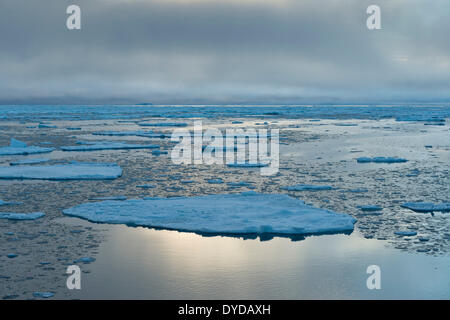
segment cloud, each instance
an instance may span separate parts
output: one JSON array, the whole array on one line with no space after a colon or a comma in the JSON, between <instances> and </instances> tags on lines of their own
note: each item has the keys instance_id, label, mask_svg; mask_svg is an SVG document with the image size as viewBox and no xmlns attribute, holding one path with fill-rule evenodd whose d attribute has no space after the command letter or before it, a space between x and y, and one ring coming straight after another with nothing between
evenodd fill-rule
<instances>
[{"instance_id":1,"label":"cloud","mask_svg":"<svg viewBox=\"0 0 450 320\"><path fill-rule=\"evenodd\" d=\"M295 1L248 0L244 1L222 0L197 1L179 0L162 1L122 0L81 0L77 2L82 11L82 29L70 31L65 28L66 8L73 1L49 0L34 2L23 0L2 0L0 30L0 103L132 103L144 101L159 103L282 103L358 101L433 101L450 99L450 44L447 39L450 22L447 14L450 4L447 0L378 1L382 14L382 30L369 31L366 27L366 8L372 1L351 0Z\"/></svg>"}]
</instances>

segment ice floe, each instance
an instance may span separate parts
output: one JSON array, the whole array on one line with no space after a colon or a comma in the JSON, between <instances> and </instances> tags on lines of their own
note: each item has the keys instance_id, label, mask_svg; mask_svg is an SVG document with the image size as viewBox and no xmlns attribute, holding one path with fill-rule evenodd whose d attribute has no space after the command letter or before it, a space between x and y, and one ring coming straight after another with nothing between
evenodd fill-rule
<instances>
[{"instance_id":1,"label":"ice floe","mask_svg":"<svg viewBox=\"0 0 450 320\"><path fill-rule=\"evenodd\" d=\"M375 205L364 205L359 207L362 211L379 211L383 210L383 208L379 206Z\"/></svg>"},{"instance_id":2,"label":"ice floe","mask_svg":"<svg viewBox=\"0 0 450 320\"><path fill-rule=\"evenodd\" d=\"M394 234L401 236L413 236L417 235L417 232L413 231L401 230L397 230L399 231L395 231Z\"/></svg>"},{"instance_id":3,"label":"ice floe","mask_svg":"<svg viewBox=\"0 0 450 320\"><path fill-rule=\"evenodd\" d=\"M425 213L434 212L450 212L450 202L447 202L436 204L429 202L408 202L403 204L400 206L411 210L417 212Z\"/></svg>"},{"instance_id":4,"label":"ice floe","mask_svg":"<svg viewBox=\"0 0 450 320\"><path fill-rule=\"evenodd\" d=\"M27 159L16 161L10 162L10 165L26 165L33 164L42 163L50 161L50 159L42 158L36 158L34 159Z\"/></svg>"},{"instance_id":5,"label":"ice floe","mask_svg":"<svg viewBox=\"0 0 450 320\"><path fill-rule=\"evenodd\" d=\"M288 191L319 191L332 190L333 188L332 186L326 185L314 185L302 184L298 184L296 185L295 185L283 187L281 188Z\"/></svg>"},{"instance_id":6,"label":"ice floe","mask_svg":"<svg viewBox=\"0 0 450 320\"><path fill-rule=\"evenodd\" d=\"M0 199L0 206L5 205L18 205L22 203L20 202L10 202L4 201Z\"/></svg>"},{"instance_id":7,"label":"ice floe","mask_svg":"<svg viewBox=\"0 0 450 320\"><path fill-rule=\"evenodd\" d=\"M356 159L358 163L368 163L372 162L377 163L403 163L408 161L407 159L392 157L375 157L371 158L367 157L361 157Z\"/></svg>"},{"instance_id":8,"label":"ice floe","mask_svg":"<svg viewBox=\"0 0 450 320\"><path fill-rule=\"evenodd\" d=\"M54 293L52 292L34 292L33 295L34 297L41 298L50 298L54 296Z\"/></svg>"},{"instance_id":9,"label":"ice floe","mask_svg":"<svg viewBox=\"0 0 450 320\"><path fill-rule=\"evenodd\" d=\"M143 200L109 201L87 203L63 210L64 214L81 218L98 223L125 224L131 226L142 226L210 234L254 234L303 235L328 233L351 232L356 221L352 216L306 205L303 201L281 194L263 194L252 192L250 193L209 195L205 196L164 198L147 198Z\"/></svg>"},{"instance_id":10,"label":"ice floe","mask_svg":"<svg viewBox=\"0 0 450 320\"><path fill-rule=\"evenodd\" d=\"M118 178L122 175L122 171L121 167L113 163L73 163L73 164L38 166L18 166L0 167L0 179L32 179L55 180L89 180L112 179Z\"/></svg>"},{"instance_id":11,"label":"ice floe","mask_svg":"<svg viewBox=\"0 0 450 320\"><path fill-rule=\"evenodd\" d=\"M185 127L189 124L186 123L170 122L160 122L156 123L152 122L139 122L138 125L142 126L161 127Z\"/></svg>"},{"instance_id":12,"label":"ice floe","mask_svg":"<svg viewBox=\"0 0 450 320\"><path fill-rule=\"evenodd\" d=\"M10 145L8 146L0 147L0 156L3 155L24 155L31 154L46 153L51 152L55 149L53 148L42 147L34 146L27 146L27 144L13 138L10 141Z\"/></svg>"},{"instance_id":13,"label":"ice floe","mask_svg":"<svg viewBox=\"0 0 450 320\"><path fill-rule=\"evenodd\" d=\"M87 142L77 146L62 146L60 150L67 151L90 151L107 150L130 149L152 149L159 148L159 145L152 145L154 144L147 145L131 144L120 142Z\"/></svg>"},{"instance_id":14,"label":"ice floe","mask_svg":"<svg viewBox=\"0 0 450 320\"><path fill-rule=\"evenodd\" d=\"M35 220L44 216L45 216L45 214L41 212L25 213L16 213L4 212L0 212L0 219L15 220Z\"/></svg>"}]
</instances>

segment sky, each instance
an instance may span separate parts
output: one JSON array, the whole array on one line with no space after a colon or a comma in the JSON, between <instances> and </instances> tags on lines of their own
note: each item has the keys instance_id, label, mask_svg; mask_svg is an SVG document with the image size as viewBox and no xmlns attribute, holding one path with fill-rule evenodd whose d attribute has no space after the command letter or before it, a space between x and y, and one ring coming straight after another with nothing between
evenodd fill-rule
<instances>
[{"instance_id":1,"label":"sky","mask_svg":"<svg viewBox=\"0 0 450 320\"><path fill-rule=\"evenodd\" d=\"M0 104L128 104L143 103L166 104L257 104L450 102L450 1L441 0L210 0L0 0ZM67 30L66 25L66 8L73 3L81 7L81 30ZM376 3L381 9L381 30L370 30L366 27L367 7Z\"/></svg>"}]
</instances>

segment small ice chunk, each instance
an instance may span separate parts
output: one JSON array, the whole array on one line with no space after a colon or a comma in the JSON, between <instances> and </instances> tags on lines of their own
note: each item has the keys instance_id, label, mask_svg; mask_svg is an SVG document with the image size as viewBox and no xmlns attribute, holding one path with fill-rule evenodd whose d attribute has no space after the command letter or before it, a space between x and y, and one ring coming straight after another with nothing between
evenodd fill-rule
<instances>
[{"instance_id":1,"label":"small ice chunk","mask_svg":"<svg viewBox=\"0 0 450 320\"><path fill-rule=\"evenodd\" d=\"M402 158L390 157L376 157L372 158L366 157L360 157L356 159L358 163L368 163L372 162L377 163L403 163L409 161L407 160Z\"/></svg>"},{"instance_id":2,"label":"small ice chunk","mask_svg":"<svg viewBox=\"0 0 450 320\"><path fill-rule=\"evenodd\" d=\"M23 165L34 164L46 162L50 161L51 160L44 158L35 158L33 159L27 159L11 162L10 161L10 165Z\"/></svg>"},{"instance_id":3,"label":"small ice chunk","mask_svg":"<svg viewBox=\"0 0 450 320\"><path fill-rule=\"evenodd\" d=\"M121 142L97 142L84 144L77 146L62 146L60 150L67 151L90 151L107 150L130 149L152 149L159 148L159 145L155 145L151 144L147 145L129 144Z\"/></svg>"},{"instance_id":4,"label":"small ice chunk","mask_svg":"<svg viewBox=\"0 0 450 320\"><path fill-rule=\"evenodd\" d=\"M81 218L98 223L125 224L131 226L142 226L212 234L262 234L269 233L287 235L303 235L328 233L351 232L356 221L353 217L328 210L312 207L299 200L283 194L263 194L252 192L237 194L224 194L190 197L157 198L139 199L123 201L108 201L87 203L63 210L64 214Z\"/></svg>"},{"instance_id":5,"label":"small ice chunk","mask_svg":"<svg viewBox=\"0 0 450 320\"><path fill-rule=\"evenodd\" d=\"M29 154L46 153L51 152L55 149L53 148L46 148L35 146L27 146L27 144L18 140L11 138L9 146L0 147L0 156L7 155L25 155Z\"/></svg>"},{"instance_id":6,"label":"small ice chunk","mask_svg":"<svg viewBox=\"0 0 450 320\"><path fill-rule=\"evenodd\" d=\"M0 206L5 205L19 205L23 203L21 202L10 202L4 201L0 199Z\"/></svg>"},{"instance_id":7,"label":"small ice chunk","mask_svg":"<svg viewBox=\"0 0 450 320\"><path fill-rule=\"evenodd\" d=\"M223 180L219 178L217 179L207 179L207 182L210 184L222 184L223 182Z\"/></svg>"},{"instance_id":8,"label":"small ice chunk","mask_svg":"<svg viewBox=\"0 0 450 320\"><path fill-rule=\"evenodd\" d=\"M41 298L50 298L54 296L54 293L50 292L34 292L33 295L34 297Z\"/></svg>"},{"instance_id":9,"label":"small ice chunk","mask_svg":"<svg viewBox=\"0 0 450 320\"><path fill-rule=\"evenodd\" d=\"M417 235L417 232L413 231L401 230L397 230L399 231L393 232L397 235L404 236L413 236Z\"/></svg>"},{"instance_id":10,"label":"small ice chunk","mask_svg":"<svg viewBox=\"0 0 450 320\"><path fill-rule=\"evenodd\" d=\"M0 167L0 179L32 179L55 180L89 180L112 179L119 178L122 174L122 168L116 164L112 163L73 163L73 164L38 166L18 166Z\"/></svg>"},{"instance_id":11,"label":"small ice chunk","mask_svg":"<svg viewBox=\"0 0 450 320\"><path fill-rule=\"evenodd\" d=\"M24 142L18 140L14 138L11 138L10 141L10 147L17 148L23 148L27 147L27 144Z\"/></svg>"},{"instance_id":12,"label":"small ice chunk","mask_svg":"<svg viewBox=\"0 0 450 320\"><path fill-rule=\"evenodd\" d=\"M148 184L145 184L141 185L137 185L136 187L145 189L156 188L156 186L154 185Z\"/></svg>"},{"instance_id":13,"label":"small ice chunk","mask_svg":"<svg viewBox=\"0 0 450 320\"><path fill-rule=\"evenodd\" d=\"M125 196L107 196L105 197L96 197L91 199L94 200L115 200L122 201L127 199L127 197Z\"/></svg>"},{"instance_id":14,"label":"small ice chunk","mask_svg":"<svg viewBox=\"0 0 450 320\"><path fill-rule=\"evenodd\" d=\"M374 205L368 204L370 205L365 205L358 207L363 211L379 211L383 210L383 208L379 206L375 205Z\"/></svg>"},{"instance_id":15,"label":"small ice chunk","mask_svg":"<svg viewBox=\"0 0 450 320\"><path fill-rule=\"evenodd\" d=\"M86 264L90 263L95 261L96 259L92 257L83 257L81 258L80 258L74 261L74 263L81 263L79 262Z\"/></svg>"},{"instance_id":16,"label":"small ice chunk","mask_svg":"<svg viewBox=\"0 0 450 320\"><path fill-rule=\"evenodd\" d=\"M228 167L233 168L257 168L264 167L268 166L268 164L256 163L234 163L232 164L227 164Z\"/></svg>"},{"instance_id":17,"label":"small ice chunk","mask_svg":"<svg viewBox=\"0 0 450 320\"><path fill-rule=\"evenodd\" d=\"M288 191L317 191L332 190L333 188L332 186L324 185L314 185L302 184L298 184L296 185L295 185L283 187L281 188Z\"/></svg>"},{"instance_id":18,"label":"small ice chunk","mask_svg":"<svg viewBox=\"0 0 450 320\"><path fill-rule=\"evenodd\" d=\"M0 212L0 219L17 220L35 220L44 216L45 216L45 214L41 212L25 213L18 213L4 212Z\"/></svg>"},{"instance_id":19,"label":"small ice chunk","mask_svg":"<svg viewBox=\"0 0 450 320\"><path fill-rule=\"evenodd\" d=\"M185 127L189 124L186 123L170 122L160 122L156 123L148 122L141 122L137 124L141 126L164 127Z\"/></svg>"},{"instance_id":20,"label":"small ice chunk","mask_svg":"<svg viewBox=\"0 0 450 320\"><path fill-rule=\"evenodd\" d=\"M436 204L429 202L408 202L403 204L400 206L411 210L417 212L425 213L434 212L450 212L450 202L446 202L438 204Z\"/></svg>"}]
</instances>

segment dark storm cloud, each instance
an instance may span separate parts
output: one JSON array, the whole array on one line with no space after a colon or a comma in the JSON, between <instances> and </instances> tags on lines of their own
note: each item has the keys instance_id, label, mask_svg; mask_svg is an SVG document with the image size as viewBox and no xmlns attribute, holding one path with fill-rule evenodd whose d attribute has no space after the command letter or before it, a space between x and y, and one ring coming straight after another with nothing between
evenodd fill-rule
<instances>
[{"instance_id":1,"label":"dark storm cloud","mask_svg":"<svg viewBox=\"0 0 450 320\"><path fill-rule=\"evenodd\" d=\"M447 39L450 28L450 4L445 0L427 1L423 0L409 1L393 0L376 2L382 9L382 30L369 31L366 27L366 8L374 1L348 0L299 1L293 0L190 0L108 0L52 1L2 0L0 7L0 103L131 103L145 101L160 103L203 103L249 102L260 103L358 101L448 100L450 96L450 45ZM82 30L68 31L65 26L67 5L76 3L82 9Z\"/></svg>"}]
</instances>

